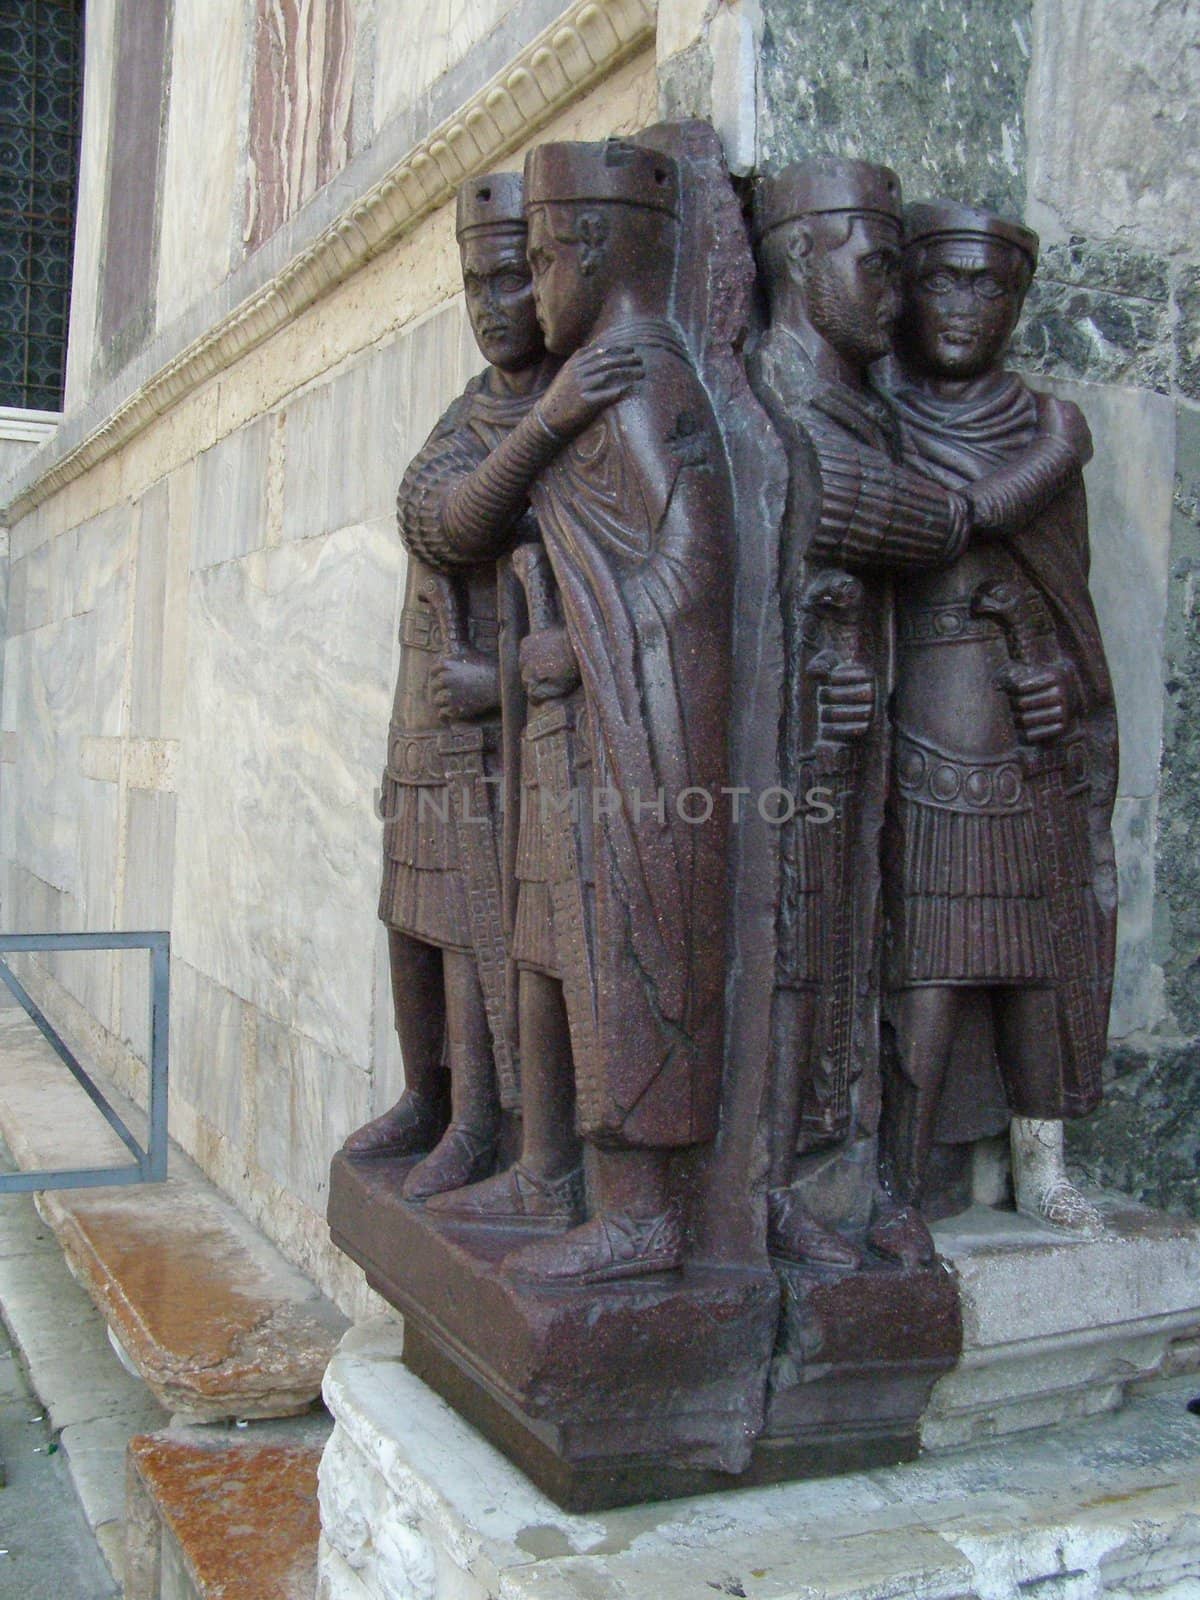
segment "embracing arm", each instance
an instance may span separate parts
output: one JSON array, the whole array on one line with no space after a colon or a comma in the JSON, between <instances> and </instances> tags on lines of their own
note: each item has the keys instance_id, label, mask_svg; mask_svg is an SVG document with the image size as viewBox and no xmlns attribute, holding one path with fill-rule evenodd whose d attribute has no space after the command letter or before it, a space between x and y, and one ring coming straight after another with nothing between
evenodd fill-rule
<instances>
[{"instance_id":1,"label":"embracing arm","mask_svg":"<svg viewBox=\"0 0 1200 1600\"><path fill-rule=\"evenodd\" d=\"M1031 446L1014 462L977 481L965 491L973 509L976 529L983 534L1002 535L1015 533L1059 497L1094 454L1090 432L1079 408L1046 395L1038 395L1039 433Z\"/></svg>"}]
</instances>

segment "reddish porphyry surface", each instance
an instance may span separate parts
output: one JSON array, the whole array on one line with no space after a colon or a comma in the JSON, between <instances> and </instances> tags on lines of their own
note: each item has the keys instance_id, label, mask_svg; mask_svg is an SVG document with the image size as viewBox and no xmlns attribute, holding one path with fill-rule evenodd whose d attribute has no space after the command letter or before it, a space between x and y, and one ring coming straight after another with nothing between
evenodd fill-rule
<instances>
[{"instance_id":1,"label":"reddish porphyry surface","mask_svg":"<svg viewBox=\"0 0 1200 1600\"><path fill-rule=\"evenodd\" d=\"M319 1518L316 1492L320 1448L294 1445L207 1445L156 1435L134 1437L128 1449L131 1460L165 1524L178 1542L200 1595L209 1600L308 1600L315 1593Z\"/></svg>"}]
</instances>

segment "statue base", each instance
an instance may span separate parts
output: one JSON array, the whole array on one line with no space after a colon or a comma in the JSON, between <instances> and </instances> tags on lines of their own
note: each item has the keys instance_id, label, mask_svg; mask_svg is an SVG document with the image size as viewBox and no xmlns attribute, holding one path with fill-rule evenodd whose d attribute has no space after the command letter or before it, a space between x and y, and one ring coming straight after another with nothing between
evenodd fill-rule
<instances>
[{"instance_id":1,"label":"statue base","mask_svg":"<svg viewBox=\"0 0 1200 1600\"><path fill-rule=\"evenodd\" d=\"M498 1269L504 1256L536 1233L449 1222L398 1198L406 1161L354 1161L340 1155L332 1162L329 1219L333 1241L362 1266L372 1287L405 1315L404 1364L452 1404L563 1508L580 1511L885 1465L914 1457L920 1448L919 1423L933 1385L956 1362L961 1341L956 1284L946 1267L909 1273L894 1267L844 1274L694 1264L676 1273L587 1288L542 1288L519 1283Z\"/></svg>"},{"instance_id":2,"label":"statue base","mask_svg":"<svg viewBox=\"0 0 1200 1600\"><path fill-rule=\"evenodd\" d=\"M698 1491L745 1468L762 1413L764 1384L778 1316L778 1284L769 1269L693 1269L588 1288L542 1288L519 1283L498 1270L504 1255L546 1233L442 1221L398 1197L407 1161L354 1161L339 1154L332 1166L329 1217L333 1241L364 1268L370 1285L405 1314L404 1363L446 1398L561 1505L577 1510Z\"/></svg>"},{"instance_id":3,"label":"statue base","mask_svg":"<svg viewBox=\"0 0 1200 1600\"><path fill-rule=\"evenodd\" d=\"M347 1334L327 1373L324 1394L335 1424L320 1469L321 1544L318 1600L392 1600L396 1595L463 1600L618 1600L629 1596L836 1595L842 1600L876 1600L883 1594L926 1600L965 1595L1133 1594L1144 1600L1179 1600L1200 1586L1200 1464L1195 1447L1198 1422L1185 1407L1198 1386L1195 1377L1160 1381L1133 1396L1121 1411L864 1473L580 1516L564 1512L407 1369L400 1357L402 1330L391 1321L360 1326Z\"/></svg>"}]
</instances>

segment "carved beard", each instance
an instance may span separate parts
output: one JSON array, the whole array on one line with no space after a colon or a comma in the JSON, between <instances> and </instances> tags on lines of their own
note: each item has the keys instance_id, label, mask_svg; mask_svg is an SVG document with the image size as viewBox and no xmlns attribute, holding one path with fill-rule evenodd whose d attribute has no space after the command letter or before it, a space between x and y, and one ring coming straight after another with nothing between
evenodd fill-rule
<instances>
[{"instance_id":1,"label":"carved beard","mask_svg":"<svg viewBox=\"0 0 1200 1600\"><path fill-rule=\"evenodd\" d=\"M847 291L843 280L824 258L818 256L809 263L805 286L805 296L809 317L814 327L838 353L855 364L866 364L888 353L891 348L890 323L882 322L854 300Z\"/></svg>"}]
</instances>

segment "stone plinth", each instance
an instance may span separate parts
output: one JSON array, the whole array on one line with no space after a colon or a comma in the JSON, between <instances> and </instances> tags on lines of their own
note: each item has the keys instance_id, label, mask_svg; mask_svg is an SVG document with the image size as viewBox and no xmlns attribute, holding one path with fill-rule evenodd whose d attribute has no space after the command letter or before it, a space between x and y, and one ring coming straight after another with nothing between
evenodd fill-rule
<instances>
[{"instance_id":1,"label":"stone plinth","mask_svg":"<svg viewBox=\"0 0 1200 1600\"><path fill-rule=\"evenodd\" d=\"M1185 1409L1196 1381L1175 1378L1133 1397L1121 1412L866 1473L578 1516L561 1511L402 1364L400 1327L381 1322L348 1333L326 1376L325 1397L336 1423L320 1467L321 1541L318 1600L632 1600L693 1600L712 1593L750 1600L1024 1600L1036 1595L1171 1597L1200 1593L1200 1421Z\"/></svg>"},{"instance_id":2,"label":"stone plinth","mask_svg":"<svg viewBox=\"0 0 1200 1600\"><path fill-rule=\"evenodd\" d=\"M370 1284L403 1310L406 1320L405 1357L408 1366L449 1399L561 1503L579 1509L696 1490L746 1468L762 1416L768 1363L778 1316L778 1287L770 1269L689 1267L683 1272L633 1279L584 1294L574 1287L528 1291L497 1268L506 1254L536 1233L442 1221L399 1198L404 1162L355 1162L340 1154L333 1162L329 1213L332 1236L365 1270Z\"/></svg>"},{"instance_id":3,"label":"stone plinth","mask_svg":"<svg viewBox=\"0 0 1200 1600\"><path fill-rule=\"evenodd\" d=\"M952 1446L1119 1407L1130 1381L1200 1364L1200 1223L1151 1211L1120 1196L1091 1195L1105 1218L1105 1234L1095 1239L1075 1238L1013 1213L978 1207L933 1227L938 1249L957 1269L963 1318L963 1351L959 1366L938 1381L921 1424L922 1442L927 1448Z\"/></svg>"}]
</instances>

